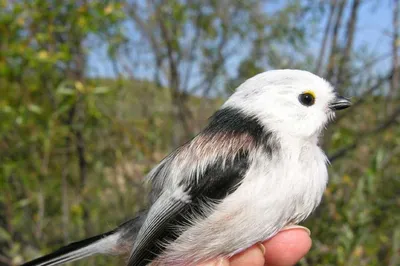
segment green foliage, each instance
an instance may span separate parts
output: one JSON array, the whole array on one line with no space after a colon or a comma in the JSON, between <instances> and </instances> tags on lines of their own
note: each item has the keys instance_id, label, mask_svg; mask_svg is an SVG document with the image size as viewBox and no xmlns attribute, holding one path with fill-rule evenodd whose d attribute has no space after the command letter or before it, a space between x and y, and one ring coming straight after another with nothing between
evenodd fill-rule
<instances>
[{"instance_id":1,"label":"green foliage","mask_svg":"<svg viewBox=\"0 0 400 266\"><path fill-rule=\"evenodd\" d=\"M398 258L400 219L398 194L400 190L399 149L397 148L400 141L400 127L396 127L387 131L381 136L372 135L368 138L363 139L362 144L348 156L334 163L330 168L330 179L323 202L315 214L305 224L312 230L314 246L311 252L301 265L396 265ZM358 137L354 132L357 128L362 127L363 123L372 124L374 119L369 113L379 105L376 98L364 108L358 110L358 114L365 114L364 121L356 116L350 117L341 122L341 126L334 129L332 148L342 147ZM381 97L378 101L383 101Z\"/></svg>"},{"instance_id":2,"label":"green foliage","mask_svg":"<svg viewBox=\"0 0 400 266\"><path fill-rule=\"evenodd\" d=\"M39 247L50 249L49 243L58 244L69 240L69 235L84 237L92 227L94 231L103 230L107 222L84 225L87 218L94 219L104 216L104 211L95 208L98 199L113 190L104 191L100 189L114 181L105 179L105 168L111 167L116 160L116 153L121 150L105 145L98 145L94 142L86 143L86 139L99 140L110 132L119 130L99 107L99 102L104 102L105 97L111 98L115 92L110 88L99 86L96 81L88 80L84 77L86 51L85 42L91 35L101 36L107 32L102 29L108 28L107 34L113 34L114 28L123 16L121 4L108 1L89 1L84 3L77 1L4 1L0 2L0 92L2 96L0 102L0 156L1 160L0 173L0 252L4 258L10 258L9 263L20 263L24 256L35 256ZM85 146L80 159L77 155L81 143ZM140 193L134 192L131 197L133 201L140 198ZM121 206L116 200L107 203ZM99 161L98 154L106 155Z\"/></svg>"}]
</instances>

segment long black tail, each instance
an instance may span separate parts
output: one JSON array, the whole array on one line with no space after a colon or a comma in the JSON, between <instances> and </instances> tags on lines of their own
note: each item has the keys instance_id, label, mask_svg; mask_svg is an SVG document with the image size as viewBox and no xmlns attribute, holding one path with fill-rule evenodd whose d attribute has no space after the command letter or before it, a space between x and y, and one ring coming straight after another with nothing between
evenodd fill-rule
<instances>
[{"instance_id":1,"label":"long black tail","mask_svg":"<svg viewBox=\"0 0 400 266\"><path fill-rule=\"evenodd\" d=\"M109 232L76 242L70 244L59 249L54 252L21 265L22 266L48 266L57 265L77 260L96 254L110 254L117 255L126 253L129 254L137 234L145 218L145 213L141 213L135 218L126 222L115 229Z\"/></svg>"},{"instance_id":2,"label":"long black tail","mask_svg":"<svg viewBox=\"0 0 400 266\"><path fill-rule=\"evenodd\" d=\"M89 238L81 241L75 242L63 247L52 253L23 264L22 266L45 266L56 265L72 261L77 260L99 253L107 253L117 246L119 236L118 232L111 231L107 233Z\"/></svg>"}]
</instances>

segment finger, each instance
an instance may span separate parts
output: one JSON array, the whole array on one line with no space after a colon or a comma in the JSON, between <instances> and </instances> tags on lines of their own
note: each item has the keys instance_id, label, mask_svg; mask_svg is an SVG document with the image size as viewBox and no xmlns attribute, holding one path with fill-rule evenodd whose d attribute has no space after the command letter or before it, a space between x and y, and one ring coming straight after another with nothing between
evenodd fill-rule
<instances>
[{"instance_id":1,"label":"finger","mask_svg":"<svg viewBox=\"0 0 400 266\"><path fill-rule=\"evenodd\" d=\"M294 228L279 232L277 235L263 243L266 251L265 254L265 264L269 266L291 266L297 263L300 259L304 257L310 249L312 244L312 241L309 234L306 230L298 228Z\"/></svg>"},{"instance_id":2,"label":"finger","mask_svg":"<svg viewBox=\"0 0 400 266\"><path fill-rule=\"evenodd\" d=\"M229 261L225 258L221 258L219 259L212 260L201 264L196 265L199 266L230 266L230 265Z\"/></svg>"},{"instance_id":3,"label":"finger","mask_svg":"<svg viewBox=\"0 0 400 266\"><path fill-rule=\"evenodd\" d=\"M258 244L253 246L246 250L234 256L230 259L230 266L264 266L265 262L264 255L265 250L263 245L262 244ZM262 248L259 247L261 246Z\"/></svg>"}]
</instances>

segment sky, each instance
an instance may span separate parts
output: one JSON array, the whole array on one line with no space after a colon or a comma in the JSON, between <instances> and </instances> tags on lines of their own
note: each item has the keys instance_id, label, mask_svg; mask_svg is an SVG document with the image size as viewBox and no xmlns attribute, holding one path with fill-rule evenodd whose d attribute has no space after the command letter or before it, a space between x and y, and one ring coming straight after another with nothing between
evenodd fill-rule
<instances>
[{"instance_id":1,"label":"sky","mask_svg":"<svg viewBox=\"0 0 400 266\"><path fill-rule=\"evenodd\" d=\"M357 51L362 51L363 47L368 47L368 50L377 54L383 55L391 52L391 39L390 35L392 31L393 1L389 0L364 0L364 4L360 7L356 35L354 41L354 49ZM112 66L106 55L106 46L100 43L89 51L89 60L88 64L90 69L89 76L112 77L116 76L112 70ZM317 34L314 40L310 40L310 44L309 51L315 54L319 49L322 37L322 32L325 26L327 18L325 18L315 25L321 34ZM242 52L238 53L237 57L230 62L230 67L229 72L234 73L241 60L246 55L246 46ZM287 1L267 1L266 11L271 12L282 7ZM380 62L376 70L384 72L391 66L391 61L388 59ZM151 69L142 69L138 73L139 78L147 79L151 78ZM345 15L347 19L350 14L350 8L347 7Z\"/></svg>"}]
</instances>

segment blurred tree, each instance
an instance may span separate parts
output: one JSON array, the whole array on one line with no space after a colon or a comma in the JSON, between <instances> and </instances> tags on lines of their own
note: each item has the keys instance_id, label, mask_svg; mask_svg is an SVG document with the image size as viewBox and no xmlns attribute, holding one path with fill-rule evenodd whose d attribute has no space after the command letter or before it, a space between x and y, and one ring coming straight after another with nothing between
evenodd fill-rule
<instances>
[{"instance_id":1,"label":"blurred tree","mask_svg":"<svg viewBox=\"0 0 400 266\"><path fill-rule=\"evenodd\" d=\"M69 187L76 189L79 201L85 200L85 190L88 177L88 169L93 167L93 163L89 158L86 140L88 132L87 123L98 123L91 94L99 92L85 78L87 51L87 43L91 36L102 32L103 27L110 29L122 16L122 12L117 11L122 7L107 1L58 1L36 0L34 1L0 1L0 8L0 84L0 93L3 97L0 103L0 114L2 118L0 140L1 176L1 204L7 207L1 209L2 222L0 227L6 240L6 245L0 245L1 253L11 257L21 252L21 243L34 240L36 245L40 245L46 237L44 233L49 222L54 219L52 209L62 207L62 223L60 227L65 242L69 241L70 208L68 199L71 195ZM88 217L87 205L82 205L82 212L79 218L89 222L85 223L87 232L91 227ZM49 197L54 197L53 189L60 191L62 196L61 205L58 197L53 201L48 201ZM34 217L34 227L24 226L27 217ZM57 225L46 229L53 233L58 231ZM108 10L115 9L113 13Z\"/></svg>"},{"instance_id":2,"label":"blurred tree","mask_svg":"<svg viewBox=\"0 0 400 266\"><path fill-rule=\"evenodd\" d=\"M135 37L127 44L131 47L146 46L149 57L144 58L145 61L151 60L150 64L153 68L154 74L153 80L161 87L166 87L170 89L173 116L175 121L175 129L173 145L174 147L186 139L194 133L193 126L190 122L193 118L192 111L187 107L189 95L194 94L208 97L216 94L222 88L229 76L228 70L234 59L255 42L257 47L247 62L247 67L241 67L242 75L248 77L250 69L258 69L248 65L257 63L251 61L265 51L264 44L270 41L269 47L285 42L290 38L295 42L302 37L301 29L295 27L294 15L301 6L297 3L293 4L271 16L263 12L264 2L259 0L249 1L129 1L127 7L128 21L136 31L132 35L138 34L139 43L135 43ZM137 55L131 62L136 64L142 59ZM181 126L184 133L181 137L179 133ZM143 53L140 47L136 52Z\"/></svg>"},{"instance_id":3,"label":"blurred tree","mask_svg":"<svg viewBox=\"0 0 400 266\"><path fill-rule=\"evenodd\" d=\"M309 19L299 20L308 12L308 5L303 5L298 1L288 1L288 3L271 15L268 13L263 16L263 20L257 19L260 24L252 35L251 43L249 45L250 54L244 59L240 63L237 76L230 80L230 87L236 87L249 77L268 69L274 69L287 68L290 66L294 68L304 59L304 56L298 56L303 53L306 54L306 39L310 33L307 27ZM267 2L266 7L269 7Z\"/></svg>"},{"instance_id":4,"label":"blurred tree","mask_svg":"<svg viewBox=\"0 0 400 266\"><path fill-rule=\"evenodd\" d=\"M166 87L170 89L172 112L175 121L174 126L175 130L173 146L177 145L193 133L190 121L192 114L187 104L189 94L200 92L204 95L208 95L211 89L220 76L224 74L225 64L234 51L233 42L246 36L246 31L254 25L250 15L255 0L245 4L223 1L147 1L141 2L132 0L127 7L128 21L137 29L141 40L148 44L147 47L154 73L154 80L159 87ZM182 127L184 135L179 135Z\"/></svg>"}]
</instances>

